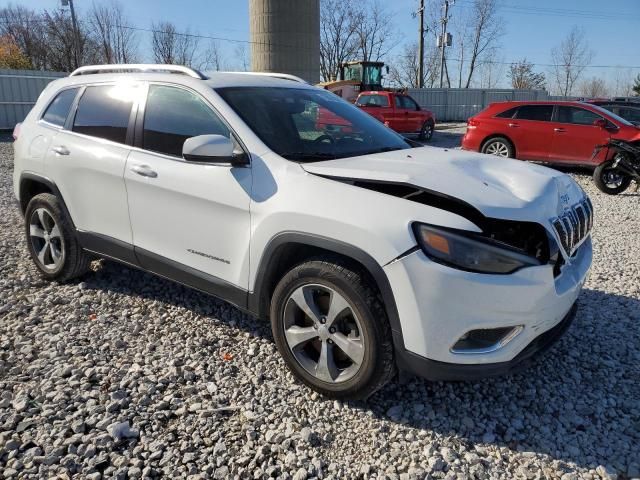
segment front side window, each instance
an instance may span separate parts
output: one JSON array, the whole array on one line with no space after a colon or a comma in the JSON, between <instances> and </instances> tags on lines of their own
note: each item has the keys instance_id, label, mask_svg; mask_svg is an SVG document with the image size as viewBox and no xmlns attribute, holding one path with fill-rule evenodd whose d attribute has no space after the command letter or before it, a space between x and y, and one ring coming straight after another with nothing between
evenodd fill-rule
<instances>
[{"instance_id":1,"label":"front side window","mask_svg":"<svg viewBox=\"0 0 640 480\"><path fill-rule=\"evenodd\" d=\"M257 87L229 87L216 90L222 97L264 143L276 153L285 158L296 161L305 162L342 158L379 152L412 148L402 137L362 110L327 91L307 88Z\"/></svg>"},{"instance_id":2,"label":"front side window","mask_svg":"<svg viewBox=\"0 0 640 480\"><path fill-rule=\"evenodd\" d=\"M62 127L64 125L78 90L78 88L72 88L61 91L50 104L42 117L43 120L54 125Z\"/></svg>"},{"instance_id":3,"label":"front side window","mask_svg":"<svg viewBox=\"0 0 640 480\"><path fill-rule=\"evenodd\" d=\"M543 121L547 122L551 121L553 112L553 105L527 105L519 107L516 116L517 119L526 120L539 121Z\"/></svg>"},{"instance_id":4,"label":"front side window","mask_svg":"<svg viewBox=\"0 0 640 480\"><path fill-rule=\"evenodd\" d=\"M364 95L358 98L357 104L361 106L374 106L387 107L389 106L388 97L384 95Z\"/></svg>"},{"instance_id":5,"label":"front side window","mask_svg":"<svg viewBox=\"0 0 640 480\"><path fill-rule=\"evenodd\" d=\"M73 124L72 131L120 143L125 143L131 110L139 86L124 85L112 85L90 86L86 88L79 101Z\"/></svg>"},{"instance_id":6,"label":"front side window","mask_svg":"<svg viewBox=\"0 0 640 480\"><path fill-rule=\"evenodd\" d=\"M185 89L170 86L158 85L150 85L144 116L143 143L144 149L174 156L181 157L183 144L188 139L195 136L210 134L218 134L230 138L230 131L217 115L199 96Z\"/></svg>"},{"instance_id":7,"label":"front side window","mask_svg":"<svg viewBox=\"0 0 640 480\"><path fill-rule=\"evenodd\" d=\"M588 110L576 107L560 106L558 110L558 122L571 124L592 126L596 120L602 120L603 117L595 113Z\"/></svg>"}]
</instances>

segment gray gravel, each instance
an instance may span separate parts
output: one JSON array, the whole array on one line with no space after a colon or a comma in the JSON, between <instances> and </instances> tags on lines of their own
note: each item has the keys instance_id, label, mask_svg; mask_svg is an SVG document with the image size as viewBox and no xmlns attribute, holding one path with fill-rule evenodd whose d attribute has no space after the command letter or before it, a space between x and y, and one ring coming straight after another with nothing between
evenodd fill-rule
<instances>
[{"instance_id":1,"label":"gray gravel","mask_svg":"<svg viewBox=\"0 0 640 480\"><path fill-rule=\"evenodd\" d=\"M471 383L430 383L417 379L391 384L365 404L349 404L325 400L294 381L275 349L267 326L212 298L115 263L103 262L82 280L63 285L44 282L32 267L24 244L21 217L14 205L11 187L12 145L0 143L0 473L6 478L145 478L166 476L200 478L386 478L390 479L445 478L623 478L640 476L640 254L639 194L610 197L599 194L586 175L575 174L596 206L595 264L582 296L576 322L558 345L523 374Z\"/></svg>"}]
</instances>

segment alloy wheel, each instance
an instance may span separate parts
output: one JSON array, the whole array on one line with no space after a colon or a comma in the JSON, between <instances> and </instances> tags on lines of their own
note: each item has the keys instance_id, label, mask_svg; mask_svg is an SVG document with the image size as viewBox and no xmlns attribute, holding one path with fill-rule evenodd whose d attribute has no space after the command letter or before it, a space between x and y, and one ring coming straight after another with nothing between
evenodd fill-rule
<instances>
[{"instance_id":1,"label":"alloy wheel","mask_svg":"<svg viewBox=\"0 0 640 480\"><path fill-rule=\"evenodd\" d=\"M329 383L342 383L354 377L358 372L364 360L365 352L363 333L360 321L348 301L337 291L327 286L316 284L309 284L296 288L286 301L283 318L285 339L297 362L310 374L320 380Z\"/></svg>"},{"instance_id":2,"label":"alloy wheel","mask_svg":"<svg viewBox=\"0 0 640 480\"><path fill-rule=\"evenodd\" d=\"M494 142L486 147L485 152L487 154L494 155L502 157L509 157L509 147L505 143L501 142Z\"/></svg>"},{"instance_id":3,"label":"alloy wheel","mask_svg":"<svg viewBox=\"0 0 640 480\"><path fill-rule=\"evenodd\" d=\"M29 236L32 248L41 267L50 271L55 271L61 266L64 261L64 244L60 229L54 218L48 210L44 208L36 208L32 214L29 223Z\"/></svg>"}]
</instances>

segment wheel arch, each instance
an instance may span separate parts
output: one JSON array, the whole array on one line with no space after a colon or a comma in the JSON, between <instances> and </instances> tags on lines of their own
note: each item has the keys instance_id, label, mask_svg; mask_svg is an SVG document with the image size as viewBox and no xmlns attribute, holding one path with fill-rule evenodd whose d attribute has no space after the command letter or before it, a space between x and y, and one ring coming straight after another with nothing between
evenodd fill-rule
<instances>
[{"instance_id":1,"label":"wheel arch","mask_svg":"<svg viewBox=\"0 0 640 480\"><path fill-rule=\"evenodd\" d=\"M396 349L404 347L399 317L393 293L388 279L381 265L367 253L356 246L333 239L312 234L297 232L284 232L273 238L267 245L263 252L256 273L253 291L249 294L248 309L260 318L268 318L270 300L276 285L283 275L292 268L306 259L321 255L336 255L359 266L370 278L380 293L389 320Z\"/></svg>"},{"instance_id":2,"label":"wheel arch","mask_svg":"<svg viewBox=\"0 0 640 480\"><path fill-rule=\"evenodd\" d=\"M480 145L480 147L479 151L482 152L483 149L486 144L487 143L491 140L499 138L503 138L509 142L513 149L514 153L514 158L517 158L517 149L516 145L512 139L507 135L503 134L491 134L486 137L483 140Z\"/></svg>"},{"instance_id":3,"label":"wheel arch","mask_svg":"<svg viewBox=\"0 0 640 480\"><path fill-rule=\"evenodd\" d=\"M25 172L20 175L19 190L19 202L22 213L24 214L31 199L35 196L42 193L50 193L54 195L58 198L65 213L75 229L75 225L61 193L56 184L46 176L30 172Z\"/></svg>"}]
</instances>

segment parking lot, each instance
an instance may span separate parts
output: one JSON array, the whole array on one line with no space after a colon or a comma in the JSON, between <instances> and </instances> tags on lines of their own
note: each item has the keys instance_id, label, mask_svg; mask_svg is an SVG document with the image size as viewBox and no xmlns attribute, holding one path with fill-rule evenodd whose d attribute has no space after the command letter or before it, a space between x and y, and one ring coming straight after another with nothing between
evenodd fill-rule
<instances>
[{"instance_id":1,"label":"parking lot","mask_svg":"<svg viewBox=\"0 0 640 480\"><path fill-rule=\"evenodd\" d=\"M418 379L392 383L365 403L343 403L326 400L295 381L274 348L268 323L256 320L213 298L156 277L105 260L96 265L94 273L63 286L42 281L29 258L24 241L23 221L14 202L12 187L12 148L6 135L0 144L0 458L8 459L2 469L5 478L72 478L189 476L193 478L383 478L396 479L439 478L640 478L640 254L639 194L631 190L615 197L599 193L586 173L571 173L591 197L596 211L593 267L580 299L576 321L559 343L523 374L468 383L431 383ZM448 148L458 145L463 129L435 131L433 145Z\"/></svg>"}]
</instances>

